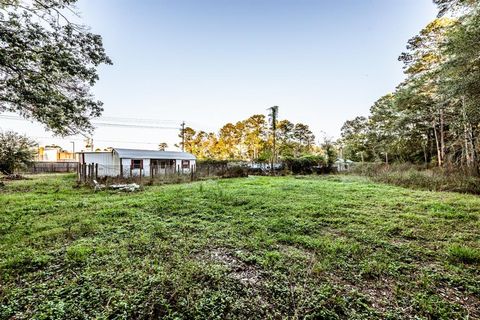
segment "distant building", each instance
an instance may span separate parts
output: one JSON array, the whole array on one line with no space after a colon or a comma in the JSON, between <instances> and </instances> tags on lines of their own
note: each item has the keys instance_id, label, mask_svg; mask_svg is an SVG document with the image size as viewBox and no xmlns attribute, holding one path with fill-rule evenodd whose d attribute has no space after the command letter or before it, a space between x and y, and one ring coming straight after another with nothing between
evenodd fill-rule
<instances>
[{"instance_id":1,"label":"distant building","mask_svg":"<svg viewBox=\"0 0 480 320\"><path fill-rule=\"evenodd\" d=\"M190 173L195 171L196 167L196 157L190 153L184 152L167 151L145 150L132 149L112 148L112 151L89 152L78 152L80 164L98 164L98 176L126 177L133 176L148 176L172 173Z\"/></svg>"},{"instance_id":2,"label":"distant building","mask_svg":"<svg viewBox=\"0 0 480 320\"><path fill-rule=\"evenodd\" d=\"M44 162L75 162L76 160L75 153L66 151L61 149L61 147L57 146L46 146L44 147L39 147L35 161Z\"/></svg>"},{"instance_id":3,"label":"distant building","mask_svg":"<svg viewBox=\"0 0 480 320\"><path fill-rule=\"evenodd\" d=\"M335 161L334 166L338 172L346 171L350 169L353 166L354 162L350 160L346 159L339 158Z\"/></svg>"}]
</instances>

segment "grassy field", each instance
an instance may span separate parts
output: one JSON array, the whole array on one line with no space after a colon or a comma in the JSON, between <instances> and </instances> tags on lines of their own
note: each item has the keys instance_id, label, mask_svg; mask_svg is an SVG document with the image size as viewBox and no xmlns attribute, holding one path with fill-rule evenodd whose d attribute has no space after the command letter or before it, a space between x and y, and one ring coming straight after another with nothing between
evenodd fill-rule
<instances>
[{"instance_id":1,"label":"grassy field","mask_svg":"<svg viewBox=\"0 0 480 320\"><path fill-rule=\"evenodd\" d=\"M472 195L412 190L369 182L365 179L352 176L308 177L257 177L199 182L189 184L147 187L139 193L131 194L75 188L74 176L61 175L9 182L0 192L0 319L80 319L84 318L117 319L195 319L263 319L267 318L354 319L480 319L480 198Z\"/></svg>"}]
</instances>

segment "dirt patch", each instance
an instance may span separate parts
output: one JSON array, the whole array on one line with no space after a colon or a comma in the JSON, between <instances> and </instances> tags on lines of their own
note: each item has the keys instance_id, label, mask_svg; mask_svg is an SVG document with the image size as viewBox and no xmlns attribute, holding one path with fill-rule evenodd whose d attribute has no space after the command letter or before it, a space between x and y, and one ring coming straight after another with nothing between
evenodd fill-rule
<instances>
[{"instance_id":1,"label":"dirt patch","mask_svg":"<svg viewBox=\"0 0 480 320\"><path fill-rule=\"evenodd\" d=\"M395 298L394 295L395 283L392 279L384 277L373 281L364 281L360 283L354 283L330 272L325 275L328 281L342 287L341 290L346 293L355 291L361 294L367 298L373 308L384 315L387 311L395 309L394 302Z\"/></svg>"},{"instance_id":2,"label":"dirt patch","mask_svg":"<svg viewBox=\"0 0 480 320\"><path fill-rule=\"evenodd\" d=\"M230 277L237 280L241 283L245 285L251 285L256 286L260 284L262 280L261 272L257 266L250 264L244 262L237 256L242 254L242 251L240 250L233 252L225 248L215 248L207 251L200 255L201 258L206 259L211 262L224 265L228 268Z\"/></svg>"},{"instance_id":3,"label":"dirt patch","mask_svg":"<svg viewBox=\"0 0 480 320\"><path fill-rule=\"evenodd\" d=\"M471 294L466 293L456 288L446 286L438 289L438 294L451 303L455 303L460 305L468 311L469 316L473 319L480 319L480 298L477 297Z\"/></svg>"}]
</instances>

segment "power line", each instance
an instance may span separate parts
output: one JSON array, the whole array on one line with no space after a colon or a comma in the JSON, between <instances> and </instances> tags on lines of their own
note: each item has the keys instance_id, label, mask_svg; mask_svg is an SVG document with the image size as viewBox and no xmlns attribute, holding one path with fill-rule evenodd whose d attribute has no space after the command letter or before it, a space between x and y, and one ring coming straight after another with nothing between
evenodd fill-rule
<instances>
[{"instance_id":1,"label":"power line","mask_svg":"<svg viewBox=\"0 0 480 320\"><path fill-rule=\"evenodd\" d=\"M132 128L136 128L155 129L178 130L178 127L168 126L150 125L134 124L124 123L106 122L102 121L98 122L94 120L92 123L93 125L103 127L109 127ZM30 121L28 120L18 116L4 115L0 115L0 118L4 119L20 121ZM146 123L150 120L144 119ZM137 121L142 119L136 119L133 121ZM160 121L162 120L157 120Z\"/></svg>"},{"instance_id":2,"label":"power line","mask_svg":"<svg viewBox=\"0 0 480 320\"><path fill-rule=\"evenodd\" d=\"M177 126L172 125L178 123L178 120L171 120L149 119L132 118L120 117L101 117L96 119L92 120L92 124L97 127L107 127L130 128L147 129L170 130L177 130L180 128ZM15 115L0 115L0 119L4 119L17 121L34 122L19 116ZM194 121L188 121L189 123L201 128L204 126L202 124ZM205 128L203 129L210 130Z\"/></svg>"},{"instance_id":3,"label":"power line","mask_svg":"<svg viewBox=\"0 0 480 320\"><path fill-rule=\"evenodd\" d=\"M158 143L149 142L137 141L132 141L116 140L96 139L94 139L94 141L101 142L109 142L126 143L145 144L158 145ZM41 139L59 140L66 141L73 141L71 140L78 141L85 141L85 139L83 138L62 138L56 137L36 136L31 136L32 138Z\"/></svg>"},{"instance_id":4,"label":"power line","mask_svg":"<svg viewBox=\"0 0 480 320\"><path fill-rule=\"evenodd\" d=\"M155 129L164 129L171 130L173 129L178 130L178 127L155 126L142 125L134 124L128 124L114 123L100 122L96 122L92 121L92 124L96 126L105 127L115 127L132 128L136 128Z\"/></svg>"}]
</instances>

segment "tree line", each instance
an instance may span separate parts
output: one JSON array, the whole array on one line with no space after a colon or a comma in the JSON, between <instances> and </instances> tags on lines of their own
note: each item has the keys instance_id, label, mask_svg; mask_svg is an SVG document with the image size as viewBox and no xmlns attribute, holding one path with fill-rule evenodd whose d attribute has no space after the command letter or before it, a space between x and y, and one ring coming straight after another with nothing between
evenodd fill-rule
<instances>
[{"instance_id":1,"label":"tree line","mask_svg":"<svg viewBox=\"0 0 480 320\"><path fill-rule=\"evenodd\" d=\"M398 58L403 63L406 78L393 93L389 93L377 100L372 106L368 117L359 116L354 119L346 121L342 128L342 137L339 142L348 158L358 161L388 161L423 163L442 167L453 166L466 169L473 174L479 174L480 84L480 8L475 0L434 0L440 10L437 18L426 26L415 36L409 40L405 51Z\"/></svg>"},{"instance_id":2,"label":"tree line","mask_svg":"<svg viewBox=\"0 0 480 320\"><path fill-rule=\"evenodd\" d=\"M315 143L315 136L307 124L299 123L294 123L286 119L282 120L269 121L265 115L261 114L255 114L244 120L233 123L228 123L221 127L218 133L196 130L190 127L186 127L180 132L179 137L182 141L178 146L201 159L234 160L257 161L269 161L273 157L298 157L307 154L316 153L320 151L319 147ZM275 137L276 143L275 149L273 146L273 141Z\"/></svg>"}]
</instances>

